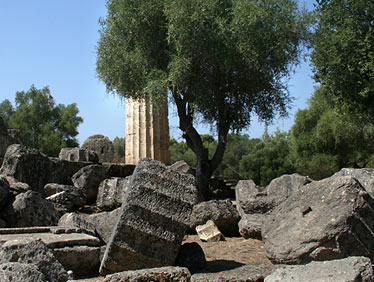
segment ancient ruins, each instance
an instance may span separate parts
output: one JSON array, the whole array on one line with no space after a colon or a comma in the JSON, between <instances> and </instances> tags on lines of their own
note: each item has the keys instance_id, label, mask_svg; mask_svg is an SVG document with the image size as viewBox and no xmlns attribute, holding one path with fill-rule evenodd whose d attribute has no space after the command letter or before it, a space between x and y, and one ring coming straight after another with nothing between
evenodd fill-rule
<instances>
[{"instance_id":1,"label":"ancient ruins","mask_svg":"<svg viewBox=\"0 0 374 282\"><path fill-rule=\"evenodd\" d=\"M318 181L297 174L285 175L275 179L267 187L260 187L251 180L242 180L235 186L231 198L223 197L200 203L194 177L186 163L179 163L169 166L149 158L142 158L135 164L99 162L107 157L103 152L111 153L110 145L103 136L96 135L89 140L102 140L87 148L64 148L58 158L49 157L38 151L20 144L8 144L0 170L0 281L25 282L65 282L83 278L93 278L89 281L111 282L118 281L163 281L208 282L237 281L296 282L374 281L372 262L374 258L374 209L373 190L374 169L343 169L331 177ZM238 258L244 254L255 258L249 264L240 263ZM2 145L9 141L7 130L2 127L0 136ZM242 245L233 252L229 247L222 250L224 242ZM245 253L245 245L257 242L258 248ZM224 259L217 254L222 252L229 256L231 260ZM212 249L203 249L218 244Z\"/></svg>"},{"instance_id":2,"label":"ancient ruins","mask_svg":"<svg viewBox=\"0 0 374 282\"><path fill-rule=\"evenodd\" d=\"M153 105L149 100L143 100L139 101L131 99L127 99L126 104L126 138L125 159L125 163L130 164L136 164L140 159L145 157L160 161L166 164L170 164L169 141L169 134L168 111L167 101L161 101L158 105Z\"/></svg>"}]
</instances>

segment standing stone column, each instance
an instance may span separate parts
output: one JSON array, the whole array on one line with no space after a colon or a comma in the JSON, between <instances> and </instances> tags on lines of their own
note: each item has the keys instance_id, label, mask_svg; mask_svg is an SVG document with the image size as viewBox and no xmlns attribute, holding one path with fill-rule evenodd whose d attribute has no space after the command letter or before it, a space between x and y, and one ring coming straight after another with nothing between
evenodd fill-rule
<instances>
[{"instance_id":1,"label":"standing stone column","mask_svg":"<svg viewBox=\"0 0 374 282\"><path fill-rule=\"evenodd\" d=\"M126 104L126 137L125 162L129 164L137 164L140 158L144 158L145 157L161 161L166 164L170 164L169 139L168 109L166 100L154 107L149 100L139 100L127 99Z\"/></svg>"}]
</instances>

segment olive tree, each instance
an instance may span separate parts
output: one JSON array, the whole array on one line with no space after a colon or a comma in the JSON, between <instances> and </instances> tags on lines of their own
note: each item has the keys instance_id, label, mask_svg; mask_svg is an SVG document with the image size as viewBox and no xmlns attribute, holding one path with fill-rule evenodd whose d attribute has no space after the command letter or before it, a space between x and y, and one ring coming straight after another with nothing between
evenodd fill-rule
<instances>
[{"instance_id":1,"label":"olive tree","mask_svg":"<svg viewBox=\"0 0 374 282\"><path fill-rule=\"evenodd\" d=\"M268 122L278 115L286 115L291 98L287 90L287 80L294 65L298 63L301 50L301 45L307 34L307 13L298 8L297 1L289 0L265 0L261 1L247 0L107 0L107 17L101 20L101 28L97 51L97 76L105 83L107 90L125 98L140 99L148 99L156 103L167 95L176 106L179 119L179 125L187 144L197 157L196 177L198 189L206 200L209 196L209 179L222 160L226 146L227 136L230 131L239 131L249 126L254 114L262 121ZM196 129L196 118L211 125L217 137L217 147L213 157L209 158L208 150L204 147L201 137Z\"/></svg>"}]
</instances>

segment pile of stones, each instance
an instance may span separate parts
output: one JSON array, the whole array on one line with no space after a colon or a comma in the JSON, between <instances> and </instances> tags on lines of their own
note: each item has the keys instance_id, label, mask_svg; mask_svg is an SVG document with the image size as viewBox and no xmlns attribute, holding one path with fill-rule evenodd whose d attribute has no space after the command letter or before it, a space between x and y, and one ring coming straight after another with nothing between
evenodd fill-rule
<instances>
[{"instance_id":1,"label":"pile of stones","mask_svg":"<svg viewBox=\"0 0 374 282\"><path fill-rule=\"evenodd\" d=\"M250 180L242 180L235 186L235 199L213 200L200 203L194 177L186 165L180 163L169 167L150 159L142 159L136 166L117 163L105 163L105 156L95 152L111 152L110 146L98 134L93 140L101 139L97 148L66 148L61 151L59 158L51 158L34 149L18 144L8 145L0 171L0 281L53 281L64 282L79 277L103 275L106 282L121 281L282 281L374 281L372 266L374 255L374 169L343 169L331 177L318 181L297 174L285 175L273 180L267 187L260 187ZM230 270L214 273L205 273L205 255L197 243L182 244L185 234L197 231L203 240L221 240L227 236L240 236L264 241L264 250L272 265L246 265Z\"/></svg>"}]
</instances>

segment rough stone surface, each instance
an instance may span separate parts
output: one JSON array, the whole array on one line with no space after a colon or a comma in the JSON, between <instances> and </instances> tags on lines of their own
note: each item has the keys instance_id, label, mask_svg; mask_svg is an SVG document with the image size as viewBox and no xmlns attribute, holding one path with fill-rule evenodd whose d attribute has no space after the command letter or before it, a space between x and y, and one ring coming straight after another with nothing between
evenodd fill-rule
<instances>
[{"instance_id":1,"label":"rough stone surface","mask_svg":"<svg viewBox=\"0 0 374 282\"><path fill-rule=\"evenodd\" d=\"M54 158L50 157L49 159L48 172L48 176L47 180L44 184L53 183L71 185L73 184L71 180L72 176L76 173L82 168L92 164L93 163L85 162L71 162L57 158Z\"/></svg>"},{"instance_id":2,"label":"rough stone surface","mask_svg":"<svg viewBox=\"0 0 374 282\"><path fill-rule=\"evenodd\" d=\"M253 180L242 180L238 182L235 188L235 194L238 210L240 215L255 213L265 213L270 210L270 207L267 200L267 193L265 192L263 187L257 186Z\"/></svg>"},{"instance_id":3,"label":"rough stone surface","mask_svg":"<svg viewBox=\"0 0 374 282\"><path fill-rule=\"evenodd\" d=\"M107 173L110 177L120 177L124 178L128 176L131 176L135 168L135 165L122 163L102 163L103 167L106 169Z\"/></svg>"},{"instance_id":4,"label":"rough stone surface","mask_svg":"<svg viewBox=\"0 0 374 282\"><path fill-rule=\"evenodd\" d=\"M86 202L86 197L81 190L78 190L75 186L50 183L45 185L44 192L47 198L45 199L52 203L56 210L63 214L65 213L74 211L83 206Z\"/></svg>"},{"instance_id":5,"label":"rough stone surface","mask_svg":"<svg viewBox=\"0 0 374 282\"><path fill-rule=\"evenodd\" d=\"M10 227L42 226L46 226L57 225L59 217L58 213L52 204L48 201L42 198L40 193L33 191L26 191L28 192L17 195L14 202L7 208L6 212L7 216L5 219Z\"/></svg>"},{"instance_id":6,"label":"rough stone surface","mask_svg":"<svg viewBox=\"0 0 374 282\"><path fill-rule=\"evenodd\" d=\"M129 177L123 178L113 177L102 181L99 186L98 191L96 203L97 207L102 210L112 210L121 206L123 199L125 195L128 190L129 185L131 176L127 176Z\"/></svg>"},{"instance_id":7,"label":"rough stone surface","mask_svg":"<svg viewBox=\"0 0 374 282\"><path fill-rule=\"evenodd\" d=\"M225 239L223 235L217 227L212 220L208 220L204 225L200 225L196 227L196 231L198 236L202 241L207 242L217 242Z\"/></svg>"},{"instance_id":8,"label":"rough stone surface","mask_svg":"<svg viewBox=\"0 0 374 282\"><path fill-rule=\"evenodd\" d=\"M41 273L36 265L32 264L21 263L15 262L11 262L7 263L0 264L0 281L5 282L9 281L14 282L45 282L46 280L45 276Z\"/></svg>"},{"instance_id":9,"label":"rough stone surface","mask_svg":"<svg viewBox=\"0 0 374 282\"><path fill-rule=\"evenodd\" d=\"M96 201L98 190L99 185L104 179L108 178L106 171L103 166L95 164L97 165L91 165L84 167L77 172L72 176L72 181L75 187L77 187L82 193L86 195L87 203L92 203Z\"/></svg>"},{"instance_id":10,"label":"rough stone surface","mask_svg":"<svg viewBox=\"0 0 374 282\"><path fill-rule=\"evenodd\" d=\"M319 262L312 262L306 265L288 266L283 266L277 269L271 274L265 278L264 282L301 282L305 281L312 282L354 282L359 281L366 282L370 282L374 281L373 271L370 259L363 257L350 257L345 259Z\"/></svg>"},{"instance_id":11,"label":"rough stone surface","mask_svg":"<svg viewBox=\"0 0 374 282\"><path fill-rule=\"evenodd\" d=\"M61 264L55 257L51 251L41 240L29 239L15 240L4 243L0 248L0 263L16 262L23 263L31 263L37 266L40 272L44 274L48 281L53 282L64 282L68 280L68 275L66 271Z\"/></svg>"},{"instance_id":12,"label":"rough stone surface","mask_svg":"<svg viewBox=\"0 0 374 282\"><path fill-rule=\"evenodd\" d=\"M68 161L73 162L92 162L97 163L99 160L98 156L96 152L81 148L76 147L74 148L62 148L59 154L59 159Z\"/></svg>"},{"instance_id":13,"label":"rough stone surface","mask_svg":"<svg viewBox=\"0 0 374 282\"><path fill-rule=\"evenodd\" d=\"M172 168L180 171L184 173L188 173L192 174L192 169L185 161L181 160L182 161L178 161L171 165L169 166Z\"/></svg>"},{"instance_id":14,"label":"rough stone surface","mask_svg":"<svg viewBox=\"0 0 374 282\"><path fill-rule=\"evenodd\" d=\"M168 266L170 267L163 267L146 269L131 271L126 271L110 275L105 278L103 282L114 282L147 281L151 281L186 282L190 282L191 275L187 268L181 267L174 267Z\"/></svg>"},{"instance_id":15,"label":"rough stone surface","mask_svg":"<svg viewBox=\"0 0 374 282\"><path fill-rule=\"evenodd\" d=\"M360 169L348 168L342 168L340 171L334 174L336 176L353 176L374 199L374 169L372 168L364 168Z\"/></svg>"},{"instance_id":16,"label":"rough stone surface","mask_svg":"<svg viewBox=\"0 0 374 282\"><path fill-rule=\"evenodd\" d=\"M0 208L2 208L7 202L7 201L9 194L10 187L8 182L5 177L0 176Z\"/></svg>"},{"instance_id":17,"label":"rough stone surface","mask_svg":"<svg viewBox=\"0 0 374 282\"><path fill-rule=\"evenodd\" d=\"M193 243L185 243L181 246L175 265L188 268L191 273L195 273L199 271L200 271L206 267L206 261L205 254L203 250L199 244L195 242L191 242Z\"/></svg>"},{"instance_id":18,"label":"rough stone surface","mask_svg":"<svg viewBox=\"0 0 374 282\"><path fill-rule=\"evenodd\" d=\"M24 193L32 189L30 187L28 184L22 182L18 182L18 180L11 176L2 175L2 177L6 179L9 184L10 189L9 192L13 195L15 196L19 194Z\"/></svg>"},{"instance_id":19,"label":"rough stone surface","mask_svg":"<svg viewBox=\"0 0 374 282\"><path fill-rule=\"evenodd\" d=\"M373 200L356 179L350 176L337 176L313 182L296 191L285 201L273 210L271 214L266 217L262 229L262 235L267 256L274 263L296 264L305 263L315 260L327 260L338 259L350 256L366 256L374 260L374 205Z\"/></svg>"},{"instance_id":20,"label":"rough stone surface","mask_svg":"<svg viewBox=\"0 0 374 282\"><path fill-rule=\"evenodd\" d=\"M208 220L212 220L221 232L226 236L239 236L238 224L240 217L238 212L230 200L212 200L210 201L202 202L194 206L193 211L191 217L191 226L193 229L197 227L196 226L205 224Z\"/></svg>"},{"instance_id":21,"label":"rough stone surface","mask_svg":"<svg viewBox=\"0 0 374 282\"><path fill-rule=\"evenodd\" d=\"M91 223L84 219L83 217L76 213L66 213L60 218L58 222L58 226L65 227L73 227L78 228L87 234L94 235L94 237L96 233L95 230L95 226Z\"/></svg>"},{"instance_id":22,"label":"rough stone surface","mask_svg":"<svg viewBox=\"0 0 374 282\"><path fill-rule=\"evenodd\" d=\"M101 274L126 270L150 267L157 267L167 265L173 265L177 256L186 229L188 225L193 206L199 200L194 177L169 168L157 161L142 158L138 163L132 176L128 191L122 205L119 219L107 247L100 269Z\"/></svg>"},{"instance_id":23,"label":"rough stone surface","mask_svg":"<svg viewBox=\"0 0 374 282\"><path fill-rule=\"evenodd\" d=\"M93 135L87 138L84 142L81 148L93 151L98 155L100 164L101 163L108 162L111 162L114 156L114 147L112 143L109 138L99 134L97 135Z\"/></svg>"},{"instance_id":24,"label":"rough stone surface","mask_svg":"<svg viewBox=\"0 0 374 282\"><path fill-rule=\"evenodd\" d=\"M60 248L53 249L53 253L58 260L64 267L67 270L72 270L75 277L84 276L98 274L100 263L100 247L79 246L70 247Z\"/></svg>"},{"instance_id":25,"label":"rough stone surface","mask_svg":"<svg viewBox=\"0 0 374 282\"><path fill-rule=\"evenodd\" d=\"M43 186L47 183L48 175L49 160L47 156L36 150L19 144L14 144L9 146L5 154L3 164L0 170L0 173L5 175L12 176L20 182L26 183L30 186L32 190L43 193Z\"/></svg>"},{"instance_id":26,"label":"rough stone surface","mask_svg":"<svg viewBox=\"0 0 374 282\"><path fill-rule=\"evenodd\" d=\"M268 196L267 202L271 209L275 208L277 206L282 203L290 197L293 193L312 181L309 177L300 175L296 173L289 175L284 175L272 180L266 188L265 190Z\"/></svg>"},{"instance_id":27,"label":"rough stone surface","mask_svg":"<svg viewBox=\"0 0 374 282\"><path fill-rule=\"evenodd\" d=\"M262 225L266 216L267 215L261 214L244 214L239 222L238 227L239 225L239 231L242 237L246 239L251 238L261 239L261 233Z\"/></svg>"},{"instance_id":28,"label":"rough stone surface","mask_svg":"<svg viewBox=\"0 0 374 282\"><path fill-rule=\"evenodd\" d=\"M264 278L272 273L277 266L272 265L268 264L264 264L262 265L246 265L230 270L213 273L198 273L191 276L191 282L234 282L232 281L239 282L260 282L264 281ZM308 282L306 281L298 281L301 282Z\"/></svg>"},{"instance_id":29,"label":"rough stone surface","mask_svg":"<svg viewBox=\"0 0 374 282\"><path fill-rule=\"evenodd\" d=\"M102 212L90 215L87 219L88 222L93 224L99 237L106 243L108 243L112 233L113 232L120 214L120 208L118 208L110 212Z\"/></svg>"}]
</instances>

